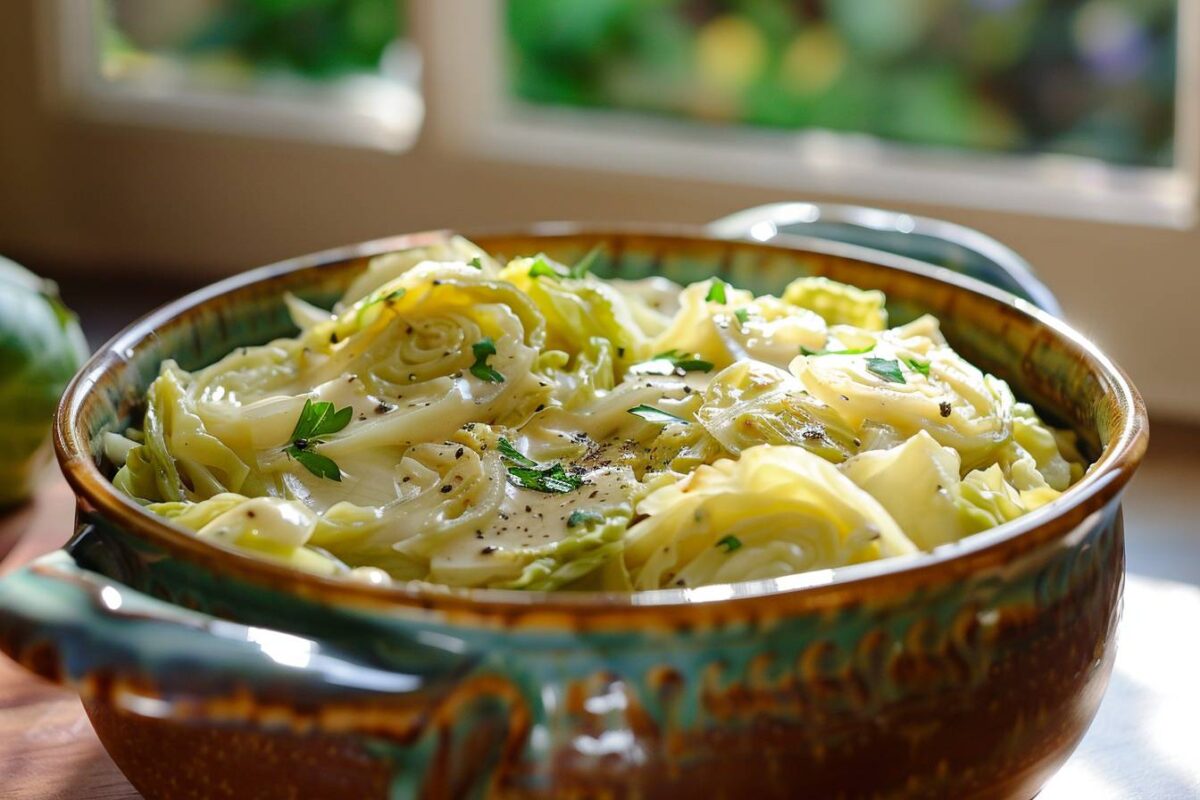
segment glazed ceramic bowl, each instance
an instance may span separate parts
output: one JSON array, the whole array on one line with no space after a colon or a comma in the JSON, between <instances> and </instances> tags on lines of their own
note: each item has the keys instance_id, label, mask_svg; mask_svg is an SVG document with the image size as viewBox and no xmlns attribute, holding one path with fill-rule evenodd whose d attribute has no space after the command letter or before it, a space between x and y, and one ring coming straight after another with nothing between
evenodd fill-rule
<instances>
[{"instance_id":1,"label":"glazed ceramic bowl","mask_svg":"<svg viewBox=\"0 0 1200 800\"><path fill-rule=\"evenodd\" d=\"M1096 466L1060 499L1013 522L926 555L750 583L628 594L555 594L410 585L380 588L313 577L205 542L143 511L110 485L97 442L102 431L121 429L136 417L139 399L165 357L196 368L233 349L291 332L283 292L329 304L374 254L435 240L440 233L395 238L307 257L242 275L180 300L133 325L92 359L65 395L55 430L58 458L78 497L78 533L70 547L0 581L0 647L29 668L78 691L104 745L135 786L150 798L211 797L1031 797L1070 753L1097 710L1112 664L1124 566L1120 494L1145 452L1148 425L1141 400L1122 372L1082 336L1023 300L944 270L846 244L794 239L785 246L714 239L694 230L586 230L560 225L522 234L473 236L488 251L510 256L541 251L569 264L599 244L598 272L632 279L659 273L683 282L719 275L740 287L777 291L796 275L819 275L885 291L896 323L932 311L954 346L979 365L1001 375L1054 422L1075 428Z\"/></svg>"}]
</instances>

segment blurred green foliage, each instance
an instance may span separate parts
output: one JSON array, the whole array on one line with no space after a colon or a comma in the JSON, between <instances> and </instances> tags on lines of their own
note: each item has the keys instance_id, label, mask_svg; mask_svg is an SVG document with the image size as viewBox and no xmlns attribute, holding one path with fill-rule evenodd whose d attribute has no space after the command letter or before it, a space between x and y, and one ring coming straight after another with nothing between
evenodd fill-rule
<instances>
[{"instance_id":1,"label":"blurred green foliage","mask_svg":"<svg viewBox=\"0 0 1200 800\"><path fill-rule=\"evenodd\" d=\"M507 0L507 23L514 94L533 103L624 109L787 129L817 128L864 133L906 143L999 151L1071 153L1139 166L1171 164L1174 120L1175 3L1171 0Z\"/></svg>"},{"instance_id":2,"label":"blurred green foliage","mask_svg":"<svg viewBox=\"0 0 1200 800\"><path fill-rule=\"evenodd\" d=\"M405 34L403 7L401 0L172 0L166 3L149 3L144 0L109 0L111 26L120 39L141 49L167 53L188 58L222 58L236 61L253 70L280 70L311 78L325 78L351 73L377 70L385 47Z\"/></svg>"},{"instance_id":3,"label":"blurred green foliage","mask_svg":"<svg viewBox=\"0 0 1200 800\"><path fill-rule=\"evenodd\" d=\"M397 0L231 0L225 3L189 45L193 51L215 50L236 52L257 66L286 69L317 77L376 69L385 47L401 33Z\"/></svg>"}]
</instances>

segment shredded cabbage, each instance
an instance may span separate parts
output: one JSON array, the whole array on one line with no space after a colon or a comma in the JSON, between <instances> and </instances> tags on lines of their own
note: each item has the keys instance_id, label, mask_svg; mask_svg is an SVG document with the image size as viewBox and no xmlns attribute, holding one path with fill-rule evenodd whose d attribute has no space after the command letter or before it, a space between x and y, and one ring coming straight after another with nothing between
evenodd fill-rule
<instances>
[{"instance_id":1,"label":"shredded cabbage","mask_svg":"<svg viewBox=\"0 0 1200 800\"><path fill-rule=\"evenodd\" d=\"M885 307L885 295L878 290L864 290L822 277L808 277L795 280L786 287L782 295L783 301L815 312L831 325L849 325L872 331L880 331L886 329L888 319Z\"/></svg>"},{"instance_id":2,"label":"shredded cabbage","mask_svg":"<svg viewBox=\"0 0 1200 800\"><path fill-rule=\"evenodd\" d=\"M375 584L408 581L528 590L644 590L769 578L927 551L1008 521L1054 499L1082 474L1083 462L1070 435L1050 428L999 379L983 373L953 351L930 316L888 330L883 295L819 278L794 281L781 297L755 296L715 278L681 288L661 278L609 282L589 272L589 259L567 266L540 255L500 264L464 239L374 258L330 312L290 296L283 298L300 334L235 352L192 373L167 360L147 391L141 429L107 433L101 443L118 487L191 535L305 571Z\"/></svg>"},{"instance_id":3,"label":"shredded cabbage","mask_svg":"<svg viewBox=\"0 0 1200 800\"><path fill-rule=\"evenodd\" d=\"M724 459L699 467L683 479L657 489L639 503L637 511L647 517L630 528L624 557L636 589L690 587L741 580L763 579L917 552L882 506L856 486L828 462L802 448L786 446L758 446L743 451L737 460Z\"/></svg>"}]
</instances>

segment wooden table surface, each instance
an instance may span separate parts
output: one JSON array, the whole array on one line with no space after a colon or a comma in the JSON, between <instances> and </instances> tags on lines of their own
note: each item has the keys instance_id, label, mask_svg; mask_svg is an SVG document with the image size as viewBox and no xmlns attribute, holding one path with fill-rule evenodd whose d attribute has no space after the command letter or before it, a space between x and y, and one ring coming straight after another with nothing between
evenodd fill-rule
<instances>
[{"instance_id":1,"label":"wooden table surface","mask_svg":"<svg viewBox=\"0 0 1200 800\"><path fill-rule=\"evenodd\" d=\"M1196 725L1200 724L1200 683L1195 674L1200 665L1200 639L1196 621L1200 619L1200 589L1192 585L1131 575L1127 587L1115 675L1096 720L1076 754L1040 795L1041 800L1178 800L1200 798L1200 759L1195 756ZM75 695L30 676L0 655L0 800L128 800L140 797L105 754ZM72 528L73 501L68 487L57 475L47 480L33 503L0 520L0 576L35 556L61 546Z\"/></svg>"}]
</instances>

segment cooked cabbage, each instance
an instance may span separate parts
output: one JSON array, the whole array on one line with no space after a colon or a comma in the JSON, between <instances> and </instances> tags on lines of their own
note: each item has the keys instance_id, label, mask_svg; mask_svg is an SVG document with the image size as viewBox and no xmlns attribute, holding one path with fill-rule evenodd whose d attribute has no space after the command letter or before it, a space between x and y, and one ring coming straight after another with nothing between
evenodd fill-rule
<instances>
[{"instance_id":1,"label":"cooked cabbage","mask_svg":"<svg viewBox=\"0 0 1200 800\"><path fill-rule=\"evenodd\" d=\"M819 348L827 341L827 325L818 314L768 296L756 298L748 292L728 287L720 280L715 279L687 286L679 295L680 308L670 325L654 339L653 351L658 352L676 350L696 355L720 368L750 358L785 367L802 347Z\"/></svg>"},{"instance_id":2,"label":"cooked cabbage","mask_svg":"<svg viewBox=\"0 0 1200 800\"><path fill-rule=\"evenodd\" d=\"M994 462L1001 447L1012 438L1013 395L1005 383L968 363L946 344L930 317L906 327L877 333L867 347L797 356L789 368L811 394L834 409L838 415L866 438L869 427L888 431L881 444L889 446L926 430L937 442L957 450L966 470Z\"/></svg>"},{"instance_id":3,"label":"cooked cabbage","mask_svg":"<svg viewBox=\"0 0 1200 800\"><path fill-rule=\"evenodd\" d=\"M927 551L1013 519L1053 499L1083 472L1070 435L1049 428L998 379L973 367L950 348L931 316L888 330L883 295L816 278L795 281L781 298L753 295L714 278L682 288L661 278L614 283L590 273L590 257L570 266L538 254L501 265L466 240L457 240L375 258L331 311L285 296L299 335L237 350L206 368L188 372L168 360L147 391L141 429L103 435L102 450L118 468L114 484L194 536L310 572L377 584L408 581L527 590L641 590L769 578Z\"/></svg>"},{"instance_id":4,"label":"cooked cabbage","mask_svg":"<svg viewBox=\"0 0 1200 800\"><path fill-rule=\"evenodd\" d=\"M824 277L808 277L795 280L786 287L782 295L783 301L812 311L821 316L829 325L849 325L872 331L880 331L886 328L888 319L885 307L885 295L878 290L863 290L856 287L836 282Z\"/></svg>"},{"instance_id":5,"label":"cooked cabbage","mask_svg":"<svg viewBox=\"0 0 1200 800\"><path fill-rule=\"evenodd\" d=\"M753 360L745 360L728 367L713 377L706 390L696 416L705 429L730 453L735 455L757 444L795 445L803 447L833 462L843 461L860 448L862 443L854 431L839 418L832 408L805 391L799 381L783 369Z\"/></svg>"},{"instance_id":6,"label":"cooked cabbage","mask_svg":"<svg viewBox=\"0 0 1200 800\"><path fill-rule=\"evenodd\" d=\"M823 459L800 447L763 445L744 450L737 459L718 459L714 464L701 466L684 478L656 490L639 502L637 512L647 516L629 529L624 558L636 589L703 586L707 584L771 578L917 552L884 508Z\"/></svg>"}]
</instances>

